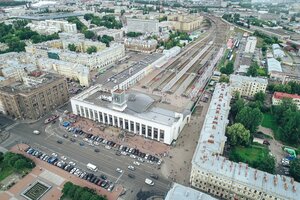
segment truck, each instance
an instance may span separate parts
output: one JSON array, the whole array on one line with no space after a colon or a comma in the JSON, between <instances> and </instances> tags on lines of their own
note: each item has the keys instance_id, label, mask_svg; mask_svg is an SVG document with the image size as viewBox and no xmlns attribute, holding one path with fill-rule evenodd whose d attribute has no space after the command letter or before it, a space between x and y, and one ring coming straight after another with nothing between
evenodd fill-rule
<instances>
[{"instance_id":1,"label":"truck","mask_svg":"<svg viewBox=\"0 0 300 200\"><path fill-rule=\"evenodd\" d=\"M88 169L95 172L98 170L97 166L94 165L90 163L87 164L87 169Z\"/></svg>"},{"instance_id":2,"label":"truck","mask_svg":"<svg viewBox=\"0 0 300 200\"><path fill-rule=\"evenodd\" d=\"M146 184L153 186L154 184L154 182L150 179L146 178L145 181Z\"/></svg>"}]
</instances>

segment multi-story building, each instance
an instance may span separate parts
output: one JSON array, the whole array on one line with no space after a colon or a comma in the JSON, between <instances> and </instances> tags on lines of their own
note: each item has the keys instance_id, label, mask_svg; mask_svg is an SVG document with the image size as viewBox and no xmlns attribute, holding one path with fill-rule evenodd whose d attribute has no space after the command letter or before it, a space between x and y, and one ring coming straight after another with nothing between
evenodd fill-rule
<instances>
[{"instance_id":1,"label":"multi-story building","mask_svg":"<svg viewBox=\"0 0 300 200\"><path fill-rule=\"evenodd\" d=\"M237 75L230 75L230 81L232 92L240 92L238 93L242 96L252 97L253 96L260 91L265 92L267 87L268 82L267 79L263 78L256 77L252 77Z\"/></svg>"},{"instance_id":2,"label":"multi-story building","mask_svg":"<svg viewBox=\"0 0 300 200\"><path fill-rule=\"evenodd\" d=\"M176 30L184 32L190 32L199 29L203 20L203 16L195 15L171 15L167 17L168 21L172 24L174 30Z\"/></svg>"},{"instance_id":3,"label":"multi-story building","mask_svg":"<svg viewBox=\"0 0 300 200\"><path fill-rule=\"evenodd\" d=\"M275 92L272 97L272 105L277 105L281 104L282 100L282 99L287 98L292 99L295 104L298 108L300 111L300 95L295 94L291 94L279 92Z\"/></svg>"},{"instance_id":4,"label":"multi-story building","mask_svg":"<svg viewBox=\"0 0 300 200\"><path fill-rule=\"evenodd\" d=\"M51 41L51 46L44 43L42 43L35 45L27 46L25 51L31 53L37 57L46 57L59 60L80 64L87 66L90 68L95 69L95 68L104 69L118 60L125 56L125 48L123 44L116 43L112 43L110 47L104 49L92 54L83 53L75 52L67 50L60 50L62 43L58 40L56 41ZM82 47L83 50L87 48L87 46ZM69 46L66 43L65 46ZM102 45L98 46L101 47ZM101 44L103 43L98 43Z\"/></svg>"},{"instance_id":5,"label":"multi-story building","mask_svg":"<svg viewBox=\"0 0 300 200\"><path fill-rule=\"evenodd\" d=\"M8 86L0 87L0 98L4 107L6 115L7 115L13 118L26 119L38 119L45 114L68 101L69 98L68 93L68 89L66 80L61 76L49 73L33 72L27 76L23 77L23 82L16 82Z\"/></svg>"},{"instance_id":6,"label":"multi-story building","mask_svg":"<svg viewBox=\"0 0 300 200\"><path fill-rule=\"evenodd\" d=\"M44 21L33 21L33 22L28 24L27 27L28 27L32 30L37 32L41 34L47 34L45 35L56 33L61 31L73 34L76 34L77 32L76 24L72 24L67 22L68 21L50 20L46 20Z\"/></svg>"},{"instance_id":7,"label":"multi-story building","mask_svg":"<svg viewBox=\"0 0 300 200\"><path fill-rule=\"evenodd\" d=\"M218 197L222 199L258 199L279 200L289 199L296 200L300 195L300 184L294 181L294 179L283 176L270 174L250 167L246 164L233 162L222 156L224 148L224 145L227 139L225 135L229 112L230 108L231 92L230 86L224 83L220 84L218 83L215 88L201 132L200 136L192 161L192 167L190 180L191 186Z\"/></svg>"},{"instance_id":8,"label":"multi-story building","mask_svg":"<svg viewBox=\"0 0 300 200\"><path fill-rule=\"evenodd\" d=\"M209 195L196 190L179 184L174 182L171 188L168 192L164 200L215 200L217 199Z\"/></svg>"},{"instance_id":9,"label":"multi-story building","mask_svg":"<svg viewBox=\"0 0 300 200\"><path fill-rule=\"evenodd\" d=\"M272 49L274 57L275 58L282 58L286 55L285 54L284 52L278 44L274 44L272 45Z\"/></svg>"},{"instance_id":10,"label":"multi-story building","mask_svg":"<svg viewBox=\"0 0 300 200\"><path fill-rule=\"evenodd\" d=\"M124 34L123 30L117 29L108 29L105 27L96 27L89 29L89 30L94 32L97 36L101 36L105 35L113 37L115 41L121 41L123 38Z\"/></svg>"},{"instance_id":11,"label":"multi-story building","mask_svg":"<svg viewBox=\"0 0 300 200\"><path fill-rule=\"evenodd\" d=\"M157 47L158 42L157 41L153 39L149 40L137 39L132 38L128 38L124 40L124 44L126 49L128 50L140 52L147 53L151 53L155 51Z\"/></svg>"},{"instance_id":12,"label":"multi-story building","mask_svg":"<svg viewBox=\"0 0 300 200\"><path fill-rule=\"evenodd\" d=\"M173 141L177 139L185 124L189 122L191 113L187 108L176 108L171 106L167 108L161 101L161 97L142 93L134 91L127 91L126 95L124 90L118 89L114 90L111 92L107 90L100 85L95 85L71 99L72 110L74 114L109 125L121 128L132 133L140 135L144 137L165 143L170 145Z\"/></svg>"},{"instance_id":13,"label":"multi-story building","mask_svg":"<svg viewBox=\"0 0 300 200\"><path fill-rule=\"evenodd\" d=\"M268 58L267 60L268 74L272 76L272 73L277 72L282 72L282 70L281 63L277 60L274 58Z\"/></svg>"},{"instance_id":14,"label":"multi-story building","mask_svg":"<svg viewBox=\"0 0 300 200\"><path fill-rule=\"evenodd\" d=\"M150 33L158 33L159 31L159 20L145 19L127 18L127 32L133 32Z\"/></svg>"}]
</instances>

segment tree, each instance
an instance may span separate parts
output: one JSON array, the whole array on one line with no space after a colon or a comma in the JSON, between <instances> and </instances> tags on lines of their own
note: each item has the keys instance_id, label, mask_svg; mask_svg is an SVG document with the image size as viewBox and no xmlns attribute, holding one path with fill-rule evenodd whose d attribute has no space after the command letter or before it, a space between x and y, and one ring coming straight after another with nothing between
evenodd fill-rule
<instances>
[{"instance_id":1,"label":"tree","mask_svg":"<svg viewBox=\"0 0 300 200\"><path fill-rule=\"evenodd\" d=\"M248 69L247 73L246 74L247 76L251 76L254 77L258 76L258 71L257 71L259 68L258 64L255 62L253 63L252 63Z\"/></svg>"},{"instance_id":2,"label":"tree","mask_svg":"<svg viewBox=\"0 0 300 200\"><path fill-rule=\"evenodd\" d=\"M236 118L236 122L238 123L242 123L245 127L247 129L252 133L255 133L262 120L263 116L263 115L259 108L252 108L248 106L247 106L243 108L242 109L237 115Z\"/></svg>"},{"instance_id":3,"label":"tree","mask_svg":"<svg viewBox=\"0 0 300 200\"><path fill-rule=\"evenodd\" d=\"M16 170L21 170L27 167L27 163L26 160L22 159L18 159L14 164L15 165L13 165Z\"/></svg>"},{"instance_id":4,"label":"tree","mask_svg":"<svg viewBox=\"0 0 300 200\"><path fill-rule=\"evenodd\" d=\"M230 143L230 144L234 146L239 145L248 145L250 141L250 131L245 128L243 124L239 123L236 123L231 126L227 127L227 131L226 132L229 137Z\"/></svg>"},{"instance_id":5,"label":"tree","mask_svg":"<svg viewBox=\"0 0 300 200\"><path fill-rule=\"evenodd\" d=\"M231 107L231 111L230 109L231 114L235 120L236 115L245 107L245 102L242 98L238 98L235 102Z\"/></svg>"},{"instance_id":6,"label":"tree","mask_svg":"<svg viewBox=\"0 0 300 200\"><path fill-rule=\"evenodd\" d=\"M300 142L300 111L296 111L296 112L289 109L290 110L285 111L283 117L282 121L283 121L281 132L282 132L282 138L287 142L291 144L299 144Z\"/></svg>"},{"instance_id":7,"label":"tree","mask_svg":"<svg viewBox=\"0 0 300 200\"><path fill-rule=\"evenodd\" d=\"M220 77L219 82L222 82L229 83L229 77L224 74L223 73Z\"/></svg>"},{"instance_id":8,"label":"tree","mask_svg":"<svg viewBox=\"0 0 300 200\"><path fill-rule=\"evenodd\" d=\"M97 48L95 46L91 46L89 47L88 47L86 51L88 54L93 54L91 53L97 52Z\"/></svg>"},{"instance_id":9,"label":"tree","mask_svg":"<svg viewBox=\"0 0 300 200\"><path fill-rule=\"evenodd\" d=\"M68 44L68 49L71 51L76 51L76 45L74 44Z\"/></svg>"},{"instance_id":10,"label":"tree","mask_svg":"<svg viewBox=\"0 0 300 200\"><path fill-rule=\"evenodd\" d=\"M88 30L84 32L84 34L85 38L90 39L92 39L95 35L95 33L91 31Z\"/></svg>"},{"instance_id":11,"label":"tree","mask_svg":"<svg viewBox=\"0 0 300 200\"><path fill-rule=\"evenodd\" d=\"M125 35L128 37L137 37L142 35L142 33L138 32L129 32Z\"/></svg>"},{"instance_id":12,"label":"tree","mask_svg":"<svg viewBox=\"0 0 300 200\"><path fill-rule=\"evenodd\" d=\"M272 156L268 154L267 154L263 156L260 156L258 160L257 161L253 163L253 167L266 172L274 174L275 170L275 158Z\"/></svg>"},{"instance_id":13,"label":"tree","mask_svg":"<svg viewBox=\"0 0 300 200\"><path fill-rule=\"evenodd\" d=\"M264 103L265 99L266 96L264 92L260 91L258 92L254 95L255 102L256 101L260 101L258 102Z\"/></svg>"},{"instance_id":14,"label":"tree","mask_svg":"<svg viewBox=\"0 0 300 200\"><path fill-rule=\"evenodd\" d=\"M290 171L289 171L291 176L298 182L300 182L300 159L298 158L294 159L292 162L291 160L290 167Z\"/></svg>"},{"instance_id":15,"label":"tree","mask_svg":"<svg viewBox=\"0 0 300 200\"><path fill-rule=\"evenodd\" d=\"M84 15L84 19L87 21L91 20L94 16L93 14L89 13L88 13Z\"/></svg>"},{"instance_id":16,"label":"tree","mask_svg":"<svg viewBox=\"0 0 300 200\"><path fill-rule=\"evenodd\" d=\"M221 67L220 71L221 73L229 75L233 73L234 71L234 63L231 61L227 63L225 67Z\"/></svg>"}]
</instances>

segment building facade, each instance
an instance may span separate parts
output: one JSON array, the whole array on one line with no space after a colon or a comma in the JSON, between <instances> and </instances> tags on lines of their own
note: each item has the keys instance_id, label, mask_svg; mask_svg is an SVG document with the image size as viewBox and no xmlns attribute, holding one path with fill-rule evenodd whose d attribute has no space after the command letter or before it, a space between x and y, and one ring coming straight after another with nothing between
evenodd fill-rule
<instances>
[{"instance_id":1,"label":"building facade","mask_svg":"<svg viewBox=\"0 0 300 200\"><path fill-rule=\"evenodd\" d=\"M38 119L50 111L51 111L69 100L67 81L63 77L53 74L43 74L39 73L38 72L39 76L35 75L30 75L23 78L24 83L17 82L8 86L0 87L0 96L3 106L5 110L5 114L13 118L24 119Z\"/></svg>"},{"instance_id":2,"label":"building facade","mask_svg":"<svg viewBox=\"0 0 300 200\"><path fill-rule=\"evenodd\" d=\"M170 21L172 25L174 30L176 30L184 32L190 32L199 29L203 20L203 17L198 15L171 15L169 16L168 17L168 21Z\"/></svg>"},{"instance_id":3,"label":"building facade","mask_svg":"<svg viewBox=\"0 0 300 200\"><path fill-rule=\"evenodd\" d=\"M102 87L101 85L95 85L71 99L72 110L74 114L106 124L120 128L132 133L140 135L147 138L162 142L166 144L170 144L177 139L185 124L189 122L190 118L190 111L186 110L182 112L178 112L160 107L159 104L159 99L155 96L151 96L146 94L135 92L130 92L126 95L124 90L117 89L112 92L106 91Z\"/></svg>"},{"instance_id":4,"label":"building facade","mask_svg":"<svg viewBox=\"0 0 300 200\"><path fill-rule=\"evenodd\" d=\"M63 32L74 34L78 33L77 32L76 24L72 24L67 22L68 21L52 20L46 20L44 21L33 21L33 22L28 24L27 27L28 27L32 30L37 32L40 34L44 34L48 35L62 31Z\"/></svg>"},{"instance_id":5,"label":"building facade","mask_svg":"<svg viewBox=\"0 0 300 200\"><path fill-rule=\"evenodd\" d=\"M193 187L223 199L249 199L254 200L258 199L273 200L284 200L289 199L294 200L298 199L300 192L300 184L296 182L293 178L277 175L270 174L250 167L246 164L233 162L222 156L224 148L224 145L227 139L225 135L229 112L230 110L231 90L229 85L223 83L221 84L218 83L215 88L201 132L200 136L192 161L192 166L190 182Z\"/></svg>"},{"instance_id":6,"label":"building facade","mask_svg":"<svg viewBox=\"0 0 300 200\"><path fill-rule=\"evenodd\" d=\"M272 105L277 105L281 104L282 100L282 99L287 98L292 99L292 100L298 108L300 111L300 95L295 94L291 94L279 92L275 92L272 97Z\"/></svg>"},{"instance_id":7,"label":"building facade","mask_svg":"<svg viewBox=\"0 0 300 200\"><path fill-rule=\"evenodd\" d=\"M155 40L154 39L148 40L136 39L128 38L124 40L124 44L126 49L128 50L140 52L147 53L151 53L156 51L157 46L158 42Z\"/></svg>"},{"instance_id":8,"label":"building facade","mask_svg":"<svg viewBox=\"0 0 300 200\"><path fill-rule=\"evenodd\" d=\"M142 19L131 18L127 18L127 32L133 32L150 33L158 33L159 31L159 22L158 20Z\"/></svg>"},{"instance_id":9,"label":"building facade","mask_svg":"<svg viewBox=\"0 0 300 200\"><path fill-rule=\"evenodd\" d=\"M257 93L261 91L265 93L267 86L268 82L267 79L255 77L251 77L238 75L230 75L230 81L232 92L240 92L238 93L242 96L252 97Z\"/></svg>"}]
</instances>

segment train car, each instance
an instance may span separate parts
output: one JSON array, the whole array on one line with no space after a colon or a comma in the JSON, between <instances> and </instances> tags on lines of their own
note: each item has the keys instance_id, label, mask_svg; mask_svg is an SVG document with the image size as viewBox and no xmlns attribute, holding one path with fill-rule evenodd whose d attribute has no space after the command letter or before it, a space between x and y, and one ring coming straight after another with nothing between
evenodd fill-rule
<instances>
[{"instance_id":1,"label":"train car","mask_svg":"<svg viewBox=\"0 0 300 200\"><path fill-rule=\"evenodd\" d=\"M234 50L230 50L227 56L227 59L230 59L232 55L233 51Z\"/></svg>"},{"instance_id":2,"label":"train car","mask_svg":"<svg viewBox=\"0 0 300 200\"><path fill-rule=\"evenodd\" d=\"M235 45L235 48L238 48L240 43L240 42L239 39Z\"/></svg>"}]
</instances>

